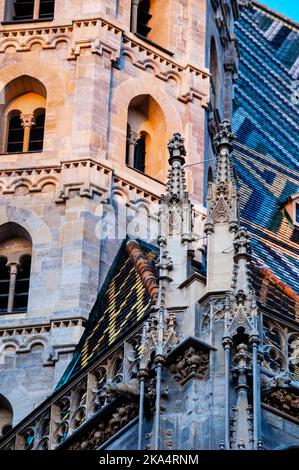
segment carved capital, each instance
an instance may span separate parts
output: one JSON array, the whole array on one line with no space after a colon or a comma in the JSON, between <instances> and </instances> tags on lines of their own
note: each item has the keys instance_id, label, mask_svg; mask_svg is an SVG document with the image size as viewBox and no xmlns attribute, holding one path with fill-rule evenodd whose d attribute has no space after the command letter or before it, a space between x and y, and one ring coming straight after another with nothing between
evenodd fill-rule
<instances>
[{"instance_id":1,"label":"carved capital","mask_svg":"<svg viewBox=\"0 0 299 470\"><path fill-rule=\"evenodd\" d=\"M22 127L28 127L30 128L35 125L35 121L34 116L33 114L22 114L20 115L21 123Z\"/></svg>"}]
</instances>

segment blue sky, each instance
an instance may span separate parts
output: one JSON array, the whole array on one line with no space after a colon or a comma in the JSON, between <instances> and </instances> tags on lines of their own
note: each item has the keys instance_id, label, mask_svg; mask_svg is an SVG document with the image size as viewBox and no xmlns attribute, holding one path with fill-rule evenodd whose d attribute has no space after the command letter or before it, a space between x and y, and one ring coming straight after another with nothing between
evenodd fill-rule
<instances>
[{"instance_id":1,"label":"blue sky","mask_svg":"<svg viewBox=\"0 0 299 470\"><path fill-rule=\"evenodd\" d=\"M295 21L299 22L299 1L297 0L259 0L260 2L261 3L286 16Z\"/></svg>"}]
</instances>

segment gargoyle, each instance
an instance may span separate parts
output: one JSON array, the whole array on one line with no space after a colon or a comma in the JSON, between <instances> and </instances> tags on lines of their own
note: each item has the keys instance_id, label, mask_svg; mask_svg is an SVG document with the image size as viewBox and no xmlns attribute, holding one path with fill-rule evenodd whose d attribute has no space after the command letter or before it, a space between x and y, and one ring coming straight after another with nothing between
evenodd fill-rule
<instances>
[{"instance_id":1,"label":"gargoyle","mask_svg":"<svg viewBox=\"0 0 299 470\"><path fill-rule=\"evenodd\" d=\"M266 375L262 373L261 376L261 394L265 396L277 389L280 388L288 388L291 381L291 380L286 373L277 374L277 375L273 377L269 377Z\"/></svg>"},{"instance_id":2,"label":"gargoyle","mask_svg":"<svg viewBox=\"0 0 299 470\"><path fill-rule=\"evenodd\" d=\"M135 378L127 382L115 383L109 383L105 384L101 392L101 397L104 398L127 397L134 398L138 397L140 393L139 390L139 378Z\"/></svg>"}]
</instances>

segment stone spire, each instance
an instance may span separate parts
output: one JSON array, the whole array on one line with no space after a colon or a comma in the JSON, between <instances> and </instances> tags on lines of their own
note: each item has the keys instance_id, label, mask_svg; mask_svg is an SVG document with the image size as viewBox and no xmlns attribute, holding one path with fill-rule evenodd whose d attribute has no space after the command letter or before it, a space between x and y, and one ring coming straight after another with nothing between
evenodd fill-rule
<instances>
[{"instance_id":1,"label":"stone spire","mask_svg":"<svg viewBox=\"0 0 299 470\"><path fill-rule=\"evenodd\" d=\"M225 320L225 328L223 343L227 355L229 348L232 354L232 366L230 370L235 383L235 389L237 396L236 403L232 410L232 414L228 411L232 425L230 429L230 447L238 449L257 449L261 447L260 434L260 370L259 345L261 340L260 335L260 320L257 308L255 291L252 286L250 266L252 261L249 234L245 228L240 227L236 234L234 242L234 267L231 290L227 297ZM253 390L252 403L250 403L248 394L249 380L253 382ZM229 367L229 358L227 357L226 367Z\"/></svg>"},{"instance_id":2,"label":"stone spire","mask_svg":"<svg viewBox=\"0 0 299 470\"><path fill-rule=\"evenodd\" d=\"M232 231L236 231L238 225L239 215L238 205L237 184L234 170L231 158L231 153L233 149L232 144L234 137L231 131L231 125L226 119L219 124L219 130L214 139L217 151L216 166L216 173L214 181L210 181L208 184L207 207L207 220L205 226L205 232L213 231L215 224L219 223L228 222Z\"/></svg>"},{"instance_id":3,"label":"stone spire","mask_svg":"<svg viewBox=\"0 0 299 470\"><path fill-rule=\"evenodd\" d=\"M252 287L250 267L251 261L251 251L248 231L244 227L240 227L235 237L234 244L234 268L232 282L232 290L228 296L229 312L226 323L226 330L230 337L237 333L239 327L241 326L244 332L249 335L258 335L258 317L255 292Z\"/></svg>"},{"instance_id":4,"label":"stone spire","mask_svg":"<svg viewBox=\"0 0 299 470\"><path fill-rule=\"evenodd\" d=\"M151 435L151 448L156 450L160 448L161 444L160 422L162 391L161 387L162 381L162 371L165 366L166 357L169 353L178 343L176 314L173 308L187 302L183 297L180 285L187 279L190 251L192 251L192 205L187 194L184 168L186 152L183 138L179 133L175 133L168 144L169 154L169 169L166 195L161 195L159 216L160 228L158 243L160 250L159 257L156 264L159 271L159 287L156 301L148 322L144 330L140 364L141 369L146 370L154 353L156 370L156 412Z\"/></svg>"},{"instance_id":5,"label":"stone spire","mask_svg":"<svg viewBox=\"0 0 299 470\"><path fill-rule=\"evenodd\" d=\"M186 183L184 167L186 152L184 145L184 139L179 133L175 133L168 144L169 154L170 154L169 161L170 167L168 175L167 188L167 194L161 196L160 204L160 243L171 237L180 237L182 243L188 242L192 242L192 205L189 199L188 191L186 193Z\"/></svg>"},{"instance_id":6,"label":"stone spire","mask_svg":"<svg viewBox=\"0 0 299 470\"><path fill-rule=\"evenodd\" d=\"M170 156L168 161L170 166L168 175L167 188L167 194L166 199L176 201L182 200L185 196L186 186L185 175L183 167L185 163L186 150L184 144L184 139L179 133L175 133L171 139L168 144L168 148Z\"/></svg>"},{"instance_id":7,"label":"stone spire","mask_svg":"<svg viewBox=\"0 0 299 470\"><path fill-rule=\"evenodd\" d=\"M233 136L229 122L225 120L219 125L219 130L214 139L217 152L216 163L216 173L214 179L208 183L207 202L207 217L205 225L205 232L207 235L207 283L209 292L215 291L228 290L231 286L231 280L233 265L233 245L234 235L237 230L239 222L239 205L236 179L231 157Z\"/></svg>"}]
</instances>

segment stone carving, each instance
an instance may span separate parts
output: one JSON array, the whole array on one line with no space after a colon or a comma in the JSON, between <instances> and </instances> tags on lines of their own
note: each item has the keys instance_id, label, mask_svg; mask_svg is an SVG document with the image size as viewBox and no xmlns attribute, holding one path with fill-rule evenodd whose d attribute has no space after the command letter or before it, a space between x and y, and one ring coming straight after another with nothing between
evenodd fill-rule
<instances>
[{"instance_id":1,"label":"stone carving","mask_svg":"<svg viewBox=\"0 0 299 470\"><path fill-rule=\"evenodd\" d=\"M183 157L186 156L186 150L184 144L184 140L185 140L181 135L180 133L175 133L172 138L169 142L168 144L168 148L170 156L170 164L172 163L172 159L176 159L181 160L183 165L185 161Z\"/></svg>"},{"instance_id":2,"label":"stone carving","mask_svg":"<svg viewBox=\"0 0 299 470\"><path fill-rule=\"evenodd\" d=\"M289 377L285 374L279 374L273 377L269 377L264 374L261 374L261 392L262 396L268 395L270 393L274 390L278 388L287 388L291 382Z\"/></svg>"},{"instance_id":3,"label":"stone carving","mask_svg":"<svg viewBox=\"0 0 299 470\"><path fill-rule=\"evenodd\" d=\"M101 396L104 398L109 398L109 399L117 397L127 397L131 399L139 396L139 378L135 378L127 382L115 383L109 383L105 384L101 392Z\"/></svg>"},{"instance_id":4,"label":"stone carving","mask_svg":"<svg viewBox=\"0 0 299 470\"><path fill-rule=\"evenodd\" d=\"M277 374L283 375L287 372L292 380L299 382L299 336L298 332L292 331L278 323L268 319L264 319L263 360L263 367L269 369Z\"/></svg>"},{"instance_id":5,"label":"stone carving","mask_svg":"<svg viewBox=\"0 0 299 470\"><path fill-rule=\"evenodd\" d=\"M138 415L138 407L136 403L131 403L125 404L121 403L112 413L110 419L105 416L102 419L98 424L93 427L93 429L86 434L80 437L80 439L72 444L67 450L95 450Z\"/></svg>"},{"instance_id":6,"label":"stone carving","mask_svg":"<svg viewBox=\"0 0 299 470\"><path fill-rule=\"evenodd\" d=\"M230 212L231 212L229 207L223 197L221 197L218 202L217 202L212 214L211 218L214 224L218 223L222 223L229 222Z\"/></svg>"},{"instance_id":7,"label":"stone carving","mask_svg":"<svg viewBox=\"0 0 299 470\"><path fill-rule=\"evenodd\" d=\"M180 354L176 357L174 362L169 369L173 375L175 380L181 385L183 385L191 379L196 378L200 380L204 380L208 377L209 365L209 352L197 349L193 346L189 346L184 352Z\"/></svg>"},{"instance_id":8,"label":"stone carving","mask_svg":"<svg viewBox=\"0 0 299 470\"><path fill-rule=\"evenodd\" d=\"M299 394L295 394L294 392L290 392L287 388L279 388L272 393L266 396L263 401L270 406L291 416L298 419L299 415Z\"/></svg>"},{"instance_id":9,"label":"stone carving","mask_svg":"<svg viewBox=\"0 0 299 470\"><path fill-rule=\"evenodd\" d=\"M219 125L219 131L216 135L214 139L215 142L218 148L220 145L220 149L223 145L228 145L230 146L232 141L234 140L234 136L232 132L231 131L231 126L229 121L227 120L223 120Z\"/></svg>"}]
</instances>

